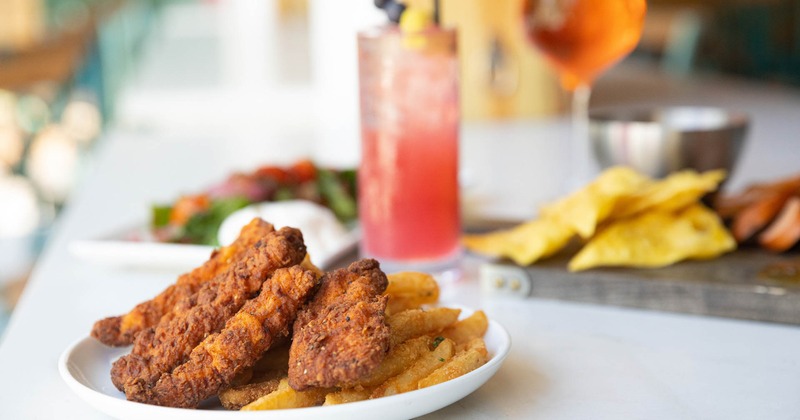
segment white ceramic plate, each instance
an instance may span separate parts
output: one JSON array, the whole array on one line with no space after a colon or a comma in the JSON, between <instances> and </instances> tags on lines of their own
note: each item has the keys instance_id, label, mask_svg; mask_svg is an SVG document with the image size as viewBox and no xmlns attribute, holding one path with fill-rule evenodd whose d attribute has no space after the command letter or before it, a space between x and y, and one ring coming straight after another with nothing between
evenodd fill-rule
<instances>
[{"instance_id":1,"label":"white ceramic plate","mask_svg":"<svg viewBox=\"0 0 800 420\"><path fill-rule=\"evenodd\" d=\"M225 410L218 406L210 406L197 410L162 407L127 401L123 393L119 392L111 382L109 373L113 361L130 351L130 347L120 348L108 347L89 337L78 340L64 351L59 360L59 371L64 381L79 397L103 413L119 419L204 419L225 420L253 418L264 419L359 419L382 420L414 418L450 405L475 391L495 374L508 354L511 344L509 333L498 323L490 321L488 330L484 338L491 358L485 365L465 375L432 387L393 396L342 405L273 411L242 412ZM470 313L465 307L462 317Z\"/></svg>"},{"instance_id":2,"label":"white ceramic plate","mask_svg":"<svg viewBox=\"0 0 800 420\"><path fill-rule=\"evenodd\" d=\"M99 239L88 239L72 241L69 245L69 251L76 257L89 262L114 266L131 267L164 268L186 271L199 266L208 259L214 247L201 245L165 243L157 242L151 239L145 228L130 229L127 233L122 233ZM312 261L323 270L356 247L360 238L360 233L358 229L352 229L346 236L339 247L324 255L312 256Z\"/></svg>"},{"instance_id":3,"label":"white ceramic plate","mask_svg":"<svg viewBox=\"0 0 800 420\"><path fill-rule=\"evenodd\" d=\"M88 262L114 266L159 268L174 269L184 271L202 265L208 258L215 247L200 245L162 243L145 240L126 240L122 235L110 237L106 239L88 239L72 241L69 245L69 250L72 255Z\"/></svg>"}]
</instances>

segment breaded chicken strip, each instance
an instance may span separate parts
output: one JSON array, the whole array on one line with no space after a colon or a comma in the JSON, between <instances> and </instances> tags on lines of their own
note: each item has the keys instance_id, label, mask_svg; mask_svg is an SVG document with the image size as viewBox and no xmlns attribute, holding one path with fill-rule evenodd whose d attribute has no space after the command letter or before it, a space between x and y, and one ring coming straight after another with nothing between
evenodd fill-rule
<instances>
[{"instance_id":1,"label":"breaded chicken strip","mask_svg":"<svg viewBox=\"0 0 800 420\"><path fill-rule=\"evenodd\" d=\"M387 297L382 295L389 282L376 260L366 259L351 264L347 269L339 269L323 276L319 290L309 304L301 310L295 323L289 362L289 384L296 390L301 391L313 386L320 387L347 386L370 373L383 359L389 348L389 328L386 323L385 312Z\"/></svg>"},{"instance_id":2,"label":"breaded chicken strip","mask_svg":"<svg viewBox=\"0 0 800 420\"><path fill-rule=\"evenodd\" d=\"M96 322L90 334L104 344L111 346L124 346L132 344L136 336L139 332L157 324L165 316L170 319L174 315L173 311L186 310L187 306L178 304L195 294L203 284L223 274L234 266L236 262L241 261L250 248L258 241L275 230L272 225L260 219L255 219L242 228L240 235L231 245L213 251L209 259L202 266L180 276L175 283L151 300L140 303L125 315L106 318Z\"/></svg>"},{"instance_id":3,"label":"breaded chicken strip","mask_svg":"<svg viewBox=\"0 0 800 420\"><path fill-rule=\"evenodd\" d=\"M132 399L148 390L162 374L171 372L175 367L184 362L194 347L210 334L219 331L225 324L245 303L257 293L266 279L278 269L302 263L306 250L300 231L292 228L282 228L257 241L242 261L224 275L204 284L193 298L197 302L188 310L180 313L171 319L140 333L137 337L131 354L122 357L112 364L111 376L112 382Z\"/></svg>"},{"instance_id":4,"label":"breaded chicken strip","mask_svg":"<svg viewBox=\"0 0 800 420\"><path fill-rule=\"evenodd\" d=\"M246 303L239 312L229 320L221 331L209 336L193 349L187 361L170 373L165 373L149 392L129 394L128 398L135 401L174 407L196 407L205 399L217 394L220 389L230 384L238 373L253 366L256 362L272 344L289 335L289 329L299 309L308 298L317 282L315 274L298 266L278 270L264 283L260 294Z\"/></svg>"}]
</instances>

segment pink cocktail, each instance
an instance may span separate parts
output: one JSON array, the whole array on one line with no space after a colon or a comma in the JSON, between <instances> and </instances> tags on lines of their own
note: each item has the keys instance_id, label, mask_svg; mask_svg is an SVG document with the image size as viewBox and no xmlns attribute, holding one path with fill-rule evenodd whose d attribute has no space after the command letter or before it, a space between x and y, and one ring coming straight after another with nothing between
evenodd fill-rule
<instances>
[{"instance_id":1,"label":"pink cocktail","mask_svg":"<svg viewBox=\"0 0 800 420\"><path fill-rule=\"evenodd\" d=\"M359 175L359 215L363 230L362 254L376 258L386 265L399 268L443 264L453 261L459 254L460 221L458 185L458 140L459 124L458 71L455 31L433 28L420 33L405 34L394 28L381 28L359 34L359 67L361 114L362 157Z\"/></svg>"}]
</instances>

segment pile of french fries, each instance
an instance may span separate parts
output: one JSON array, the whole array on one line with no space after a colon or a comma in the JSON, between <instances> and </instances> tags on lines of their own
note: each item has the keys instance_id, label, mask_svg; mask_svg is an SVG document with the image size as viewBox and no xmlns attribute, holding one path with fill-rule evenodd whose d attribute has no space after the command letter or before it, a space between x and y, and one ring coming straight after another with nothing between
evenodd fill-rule
<instances>
[{"instance_id":1,"label":"pile of french fries","mask_svg":"<svg viewBox=\"0 0 800 420\"><path fill-rule=\"evenodd\" d=\"M390 331L390 349L382 363L369 375L360 379L356 385L348 388L313 388L299 393L289 386L286 375L288 368L288 344L268 351L255 367L238 378L235 385L221 392L219 398L225 408L247 410L271 410L341 404L393 395L432 386L463 375L485 364L489 359L483 337L488 328L488 319L482 311L476 311L471 316L458 320L461 310L441 307L426 308L439 300L439 289L434 277L423 273L406 272L389 275L389 284L385 293L389 298L386 313Z\"/></svg>"}]
</instances>

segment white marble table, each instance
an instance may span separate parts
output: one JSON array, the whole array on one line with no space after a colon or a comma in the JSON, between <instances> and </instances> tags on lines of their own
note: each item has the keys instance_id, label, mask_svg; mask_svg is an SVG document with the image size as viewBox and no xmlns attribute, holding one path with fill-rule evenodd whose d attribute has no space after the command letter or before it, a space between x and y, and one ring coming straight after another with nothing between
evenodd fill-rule
<instances>
[{"instance_id":1,"label":"white marble table","mask_svg":"<svg viewBox=\"0 0 800 420\"><path fill-rule=\"evenodd\" d=\"M428 417L432 418L663 419L720 419L743 418L797 419L800 412L800 329L795 327L536 300L507 300L481 295L476 281L474 260L467 260L464 279L444 287L443 301L481 307L510 331L513 342L511 354L498 374L475 394ZM87 334L94 320L124 311L162 289L175 278L175 273L96 266L74 259L66 250L70 240L105 234L147 217L147 203L200 187L236 168L249 168L265 160L289 160L314 151L313 131L275 129L258 136L233 135L223 139L215 132L184 135L111 130L103 143L82 188L68 208L35 271L0 344L0 418L87 419L104 417L73 394L60 379L56 366L58 356L69 343ZM510 217L527 215L546 190L547 157L563 126L553 121L469 125L464 129L463 163L470 179L467 197L487 214ZM795 170L800 147L795 135L800 131L800 109L798 95L770 89L756 89L748 85L738 92L724 90L701 97L746 109L755 116L755 127L734 184L785 174Z\"/></svg>"}]
</instances>

